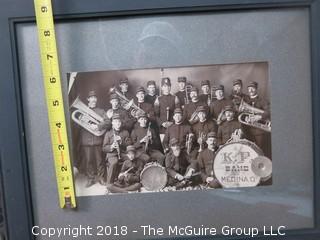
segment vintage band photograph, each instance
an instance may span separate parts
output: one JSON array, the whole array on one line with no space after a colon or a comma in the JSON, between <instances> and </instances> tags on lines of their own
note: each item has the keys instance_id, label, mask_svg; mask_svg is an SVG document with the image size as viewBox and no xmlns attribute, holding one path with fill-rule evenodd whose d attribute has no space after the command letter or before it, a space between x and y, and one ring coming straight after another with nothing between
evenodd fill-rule
<instances>
[{"instance_id":1,"label":"vintage band photograph","mask_svg":"<svg viewBox=\"0 0 320 240\"><path fill-rule=\"evenodd\" d=\"M185 191L193 190L265 186L272 184L270 87L267 61L248 63L224 64L193 66L181 66L145 69L116 70L89 72L73 72L68 74L68 85L72 156L76 191L77 196L109 195L123 193Z\"/></svg>"}]
</instances>

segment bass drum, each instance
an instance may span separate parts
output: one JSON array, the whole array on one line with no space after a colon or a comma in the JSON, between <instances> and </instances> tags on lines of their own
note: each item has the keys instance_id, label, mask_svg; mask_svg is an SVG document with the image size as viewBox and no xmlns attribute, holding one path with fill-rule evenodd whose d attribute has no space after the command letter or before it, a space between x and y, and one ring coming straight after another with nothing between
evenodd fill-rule
<instances>
[{"instance_id":1,"label":"bass drum","mask_svg":"<svg viewBox=\"0 0 320 240\"><path fill-rule=\"evenodd\" d=\"M261 177L257 176L252 170L252 161L259 156L263 155L262 151L255 143L243 139L236 142L230 142L219 148L216 154L213 165L214 172L217 179L224 188L245 187L249 187L256 186L259 184Z\"/></svg>"},{"instance_id":2,"label":"bass drum","mask_svg":"<svg viewBox=\"0 0 320 240\"><path fill-rule=\"evenodd\" d=\"M168 178L167 173L164 167L163 168L160 164L153 162L155 163L147 163L141 173L140 176L141 183L144 188L148 191L158 191L162 189L166 186Z\"/></svg>"}]
</instances>

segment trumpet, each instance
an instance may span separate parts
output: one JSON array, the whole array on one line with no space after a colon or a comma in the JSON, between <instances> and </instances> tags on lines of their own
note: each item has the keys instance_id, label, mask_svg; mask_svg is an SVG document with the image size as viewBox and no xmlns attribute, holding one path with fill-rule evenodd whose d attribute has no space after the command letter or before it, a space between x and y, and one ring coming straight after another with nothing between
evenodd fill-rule
<instances>
[{"instance_id":1,"label":"trumpet","mask_svg":"<svg viewBox=\"0 0 320 240\"><path fill-rule=\"evenodd\" d=\"M199 136L200 140L199 144L199 148L198 152L202 152L204 147L203 145L206 137L206 134L203 132L199 132Z\"/></svg>"},{"instance_id":2,"label":"trumpet","mask_svg":"<svg viewBox=\"0 0 320 240\"><path fill-rule=\"evenodd\" d=\"M137 116L137 112L140 111L145 112L135 104L133 99L130 100L118 90L114 87L110 89L111 94L112 93L114 93L119 97L121 104L121 105L125 110L129 111L132 117L136 118Z\"/></svg>"},{"instance_id":3,"label":"trumpet","mask_svg":"<svg viewBox=\"0 0 320 240\"><path fill-rule=\"evenodd\" d=\"M261 120L261 117L257 117L260 116L264 113L264 110L256 108L250 105L243 101L243 98L242 100L239 107L239 112L241 112L238 117L238 121L243 124L249 126L257 128L267 132L271 132L271 121L269 120Z\"/></svg>"},{"instance_id":4,"label":"trumpet","mask_svg":"<svg viewBox=\"0 0 320 240\"><path fill-rule=\"evenodd\" d=\"M190 134L190 133L186 135L186 144L187 154L190 154L192 147L192 135L194 134Z\"/></svg>"},{"instance_id":5,"label":"trumpet","mask_svg":"<svg viewBox=\"0 0 320 240\"><path fill-rule=\"evenodd\" d=\"M95 112L87 106L81 101L79 97L77 97L74 101L70 107L71 108L76 108L76 110L72 112L71 116L72 120L85 129L91 133L96 136L102 136L105 132L107 130L100 130L98 129L98 125L104 121L103 117L102 117Z\"/></svg>"},{"instance_id":6,"label":"trumpet","mask_svg":"<svg viewBox=\"0 0 320 240\"><path fill-rule=\"evenodd\" d=\"M118 158L119 161L121 158L120 146L121 142L121 137L114 132L113 131L113 136L114 140L113 138L114 143L116 146L116 147Z\"/></svg>"},{"instance_id":7,"label":"trumpet","mask_svg":"<svg viewBox=\"0 0 320 240\"><path fill-rule=\"evenodd\" d=\"M146 142L145 145L145 149L144 149L146 153L148 151L148 147L150 143L151 141L152 143L152 135L150 127L151 127L151 123L150 121L148 127L147 131L147 135L146 136L148 137Z\"/></svg>"}]
</instances>

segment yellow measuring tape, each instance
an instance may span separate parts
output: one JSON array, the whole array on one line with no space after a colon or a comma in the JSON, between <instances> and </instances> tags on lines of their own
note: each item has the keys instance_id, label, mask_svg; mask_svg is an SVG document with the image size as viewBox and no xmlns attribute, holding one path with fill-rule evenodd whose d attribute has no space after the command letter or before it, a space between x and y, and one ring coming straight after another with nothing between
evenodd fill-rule
<instances>
[{"instance_id":1,"label":"yellow measuring tape","mask_svg":"<svg viewBox=\"0 0 320 240\"><path fill-rule=\"evenodd\" d=\"M40 50L43 74L47 105L53 153L54 157L56 174L59 196L60 208L75 208L76 206L74 186L69 150L66 126L64 110L59 67L54 26L51 0L34 0L37 25L39 38Z\"/></svg>"}]
</instances>

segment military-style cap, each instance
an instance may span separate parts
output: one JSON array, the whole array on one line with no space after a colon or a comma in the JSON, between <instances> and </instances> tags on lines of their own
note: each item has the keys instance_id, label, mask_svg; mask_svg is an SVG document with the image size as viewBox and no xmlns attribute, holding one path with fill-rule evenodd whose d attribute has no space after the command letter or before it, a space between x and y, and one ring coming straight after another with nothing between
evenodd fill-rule
<instances>
[{"instance_id":1,"label":"military-style cap","mask_svg":"<svg viewBox=\"0 0 320 240\"><path fill-rule=\"evenodd\" d=\"M89 90L88 97L94 96L97 96L95 91L94 90L91 90L90 92Z\"/></svg>"},{"instance_id":2,"label":"military-style cap","mask_svg":"<svg viewBox=\"0 0 320 240\"><path fill-rule=\"evenodd\" d=\"M224 107L224 111L230 111L234 112L234 108L230 105L228 105Z\"/></svg>"},{"instance_id":3,"label":"military-style cap","mask_svg":"<svg viewBox=\"0 0 320 240\"><path fill-rule=\"evenodd\" d=\"M225 91L224 90L224 86L223 85L219 85L214 88L216 90L214 91L219 90Z\"/></svg>"},{"instance_id":4,"label":"military-style cap","mask_svg":"<svg viewBox=\"0 0 320 240\"><path fill-rule=\"evenodd\" d=\"M124 78L120 79L120 80L119 84L127 83L128 85L128 78Z\"/></svg>"},{"instance_id":5,"label":"military-style cap","mask_svg":"<svg viewBox=\"0 0 320 240\"><path fill-rule=\"evenodd\" d=\"M178 113L183 114L183 112L181 108L175 108L174 110L174 114Z\"/></svg>"},{"instance_id":6,"label":"military-style cap","mask_svg":"<svg viewBox=\"0 0 320 240\"><path fill-rule=\"evenodd\" d=\"M209 132L207 135L207 139L210 138L217 138L217 136L215 132Z\"/></svg>"},{"instance_id":7,"label":"military-style cap","mask_svg":"<svg viewBox=\"0 0 320 240\"><path fill-rule=\"evenodd\" d=\"M240 79L236 79L234 80L233 81L233 86L236 85L242 85L242 80Z\"/></svg>"},{"instance_id":8,"label":"military-style cap","mask_svg":"<svg viewBox=\"0 0 320 240\"><path fill-rule=\"evenodd\" d=\"M147 115L144 111L138 110L136 114L136 118L138 119L142 117L147 117Z\"/></svg>"},{"instance_id":9,"label":"military-style cap","mask_svg":"<svg viewBox=\"0 0 320 240\"><path fill-rule=\"evenodd\" d=\"M151 80L147 82L147 88L149 85L153 85L156 86L156 82L153 80Z\"/></svg>"},{"instance_id":10,"label":"military-style cap","mask_svg":"<svg viewBox=\"0 0 320 240\"><path fill-rule=\"evenodd\" d=\"M199 92L198 88L193 86L190 91L191 92L195 92L199 93Z\"/></svg>"},{"instance_id":11,"label":"military-style cap","mask_svg":"<svg viewBox=\"0 0 320 240\"><path fill-rule=\"evenodd\" d=\"M179 78L178 76L178 82L186 82L187 80L188 79L184 76L180 76Z\"/></svg>"},{"instance_id":12,"label":"military-style cap","mask_svg":"<svg viewBox=\"0 0 320 240\"><path fill-rule=\"evenodd\" d=\"M136 93L141 92L145 93L145 89L141 86L139 86L138 88L137 86Z\"/></svg>"},{"instance_id":13,"label":"military-style cap","mask_svg":"<svg viewBox=\"0 0 320 240\"><path fill-rule=\"evenodd\" d=\"M179 143L178 139L174 138L172 138L169 142L170 148L172 146L179 145Z\"/></svg>"},{"instance_id":14,"label":"military-style cap","mask_svg":"<svg viewBox=\"0 0 320 240\"><path fill-rule=\"evenodd\" d=\"M135 145L130 145L126 147L126 151L127 153L131 151L135 152L136 150L134 146Z\"/></svg>"},{"instance_id":15,"label":"military-style cap","mask_svg":"<svg viewBox=\"0 0 320 240\"><path fill-rule=\"evenodd\" d=\"M115 112L112 116L112 120L117 119L121 119L121 118L120 114L116 113Z\"/></svg>"},{"instance_id":16,"label":"military-style cap","mask_svg":"<svg viewBox=\"0 0 320 240\"><path fill-rule=\"evenodd\" d=\"M205 112L206 113L207 112L207 108L205 106L201 105L197 107L196 111L199 112Z\"/></svg>"},{"instance_id":17,"label":"military-style cap","mask_svg":"<svg viewBox=\"0 0 320 240\"><path fill-rule=\"evenodd\" d=\"M110 95L110 100L115 99L119 99L117 94L114 93Z\"/></svg>"},{"instance_id":18,"label":"military-style cap","mask_svg":"<svg viewBox=\"0 0 320 240\"><path fill-rule=\"evenodd\" d=\"M258 83L254 81L250 81L252 82L249 82L248 87L252 87L257 88L258 87Z\"/></svg>"},{"instance_id":19,"label":"military-style cap","mask_svg":"<svg viewBox=\"0 0 320 240\"><path fill-rule=\"evenodd\" d=\"M170 78L166 77L167 78L162 78L161 82L161 86L166 85L171 86L171 83Z\"/></svg>"},{"instance_id":20,"label":"military-style cap","mask_svg":"<svg viewBox=\"0 0 320 240\"><path fill-rule=\"evenodd\" d=\"M210 86L210 81L208 80L202 80L201 82L201 86L205 86L206 85Z\"/></svg>"}]
</instances>

